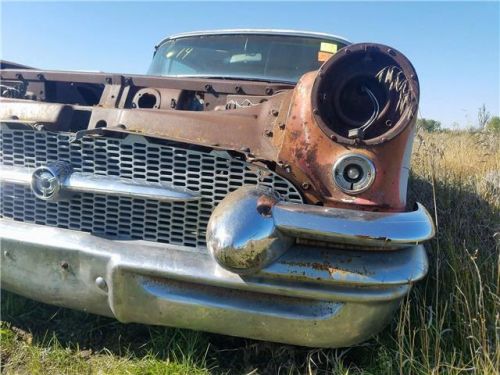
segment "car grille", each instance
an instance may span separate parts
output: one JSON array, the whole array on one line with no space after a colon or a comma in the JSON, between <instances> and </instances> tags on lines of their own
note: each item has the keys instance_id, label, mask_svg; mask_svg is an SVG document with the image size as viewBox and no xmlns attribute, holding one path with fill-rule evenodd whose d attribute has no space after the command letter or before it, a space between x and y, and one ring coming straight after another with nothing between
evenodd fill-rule
<instances>
[{"instance_id":1,"label":"car grille","mask_svg":"<svg viewBox=\"0 0 500 375\"><path fill-rule=\"evenodd\" d=\"M86 136L74 142L70 142L71 134L17 129L2 126L0 132L0 163L11 166L38 167L54 161L68 161L75 171L157 182L165 182L197 192L201 195L200 201L182 202L164 202L88 193L77 194L67 201L50 202L36 199L28 187L7 183L2 185L0 212L1 217L27 222L88 232L120 239L137 239L195 247L205 246L205 233L210 214L217 204L230 192L245 184L270 186L289 201L302 202L301 195L291 183L273 172L253 166L224 154L189 149L178 144L164 144L154 143L141 136L131 135L121 138Z\"/></svg>"}]
</instances>

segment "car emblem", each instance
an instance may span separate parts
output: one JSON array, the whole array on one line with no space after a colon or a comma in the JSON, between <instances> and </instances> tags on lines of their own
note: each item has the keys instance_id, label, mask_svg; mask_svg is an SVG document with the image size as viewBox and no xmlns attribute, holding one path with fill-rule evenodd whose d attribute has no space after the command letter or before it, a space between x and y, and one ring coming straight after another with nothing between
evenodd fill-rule
<instances>
[{"instance_id":1,"label":"car emblem","mask_svg":"<svg viewBox=\"0 0 500 375\"><path fill-rule=\"evenodd\" d=\"M65 180L71 173L72 169L70 164L66 162L55 162L45 166L36 168L32 174L31 181L31 189L33 193L37 198L48 201L56 201L60 196L61 188Z\"/></svg>"}]
</instances>

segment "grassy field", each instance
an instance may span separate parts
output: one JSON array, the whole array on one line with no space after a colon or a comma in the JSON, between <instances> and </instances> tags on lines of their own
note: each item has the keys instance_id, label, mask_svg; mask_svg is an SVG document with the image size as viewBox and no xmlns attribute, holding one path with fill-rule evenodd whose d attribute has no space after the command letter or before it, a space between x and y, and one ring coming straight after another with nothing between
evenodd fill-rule
<instances>
[{"instance_id":1,"label":"grassy field","mask_svg":"<svg viewBox=\"0 0 500 375\"><path fill-rule=\"evenodd\" d=\"M416 286L402 305L398 315L383 332L360 346L336 350L315 350L176 329L154 327L134 324L124 325L114 320L41 304L4 292L1 299L1 370L7 374L201 374L209 373L266 374L497 374L500 367L499 335L500 331L499 263L500 219L500 135L461 132L418 133L414 147L413 170L409 189L410 201L421 201L436 217L437 237L427 245L431 268L428 277Z\"/></svg>"}]
</instances>

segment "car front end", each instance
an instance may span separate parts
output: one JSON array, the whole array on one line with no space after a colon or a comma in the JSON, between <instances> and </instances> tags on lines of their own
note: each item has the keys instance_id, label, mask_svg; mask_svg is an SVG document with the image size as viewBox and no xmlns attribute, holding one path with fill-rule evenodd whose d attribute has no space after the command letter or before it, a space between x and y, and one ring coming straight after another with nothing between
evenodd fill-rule
<instances>
[{"instance_id":1,"label":"car front end","mask_svg":"<svg viewBox=\"0 0 500 375\"><path fill-rule=\"evenodd\" d=\"M412 65L399 51L374 43L353 44L326 35L246 31L183 35L160 42L148 76L95 73L44 71L11 65L1 71L2 89L0 148L1 215L0 234L2 251L1 276L2 288L43 302L114 317L121 321L174 326L270 341L317 347L339 347L357 344L383 329L404 296L427 273L427 257L422 243L434 236L432 218L421 204L407 211L406 189L419 97L418 79ZM291 54L303 56L296 62L283 59Z\"/></svg>"}]
</instances>

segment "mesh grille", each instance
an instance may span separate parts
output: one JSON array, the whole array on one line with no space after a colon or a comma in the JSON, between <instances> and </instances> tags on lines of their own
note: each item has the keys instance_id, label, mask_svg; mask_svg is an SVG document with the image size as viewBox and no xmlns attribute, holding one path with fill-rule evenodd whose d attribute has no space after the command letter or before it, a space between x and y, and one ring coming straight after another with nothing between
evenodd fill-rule
<instances>
[{"instance_id":1,"label":"mesh grille","mask_svg":"<svg viewBox=\"0 0 500 375\"><path fill-rule=\"evenodd\" d=\"M104 137L86 137L73 143L69 143L69 134L27 130L11 129L3 125L0 129L0 163L33 168L55 161L69 161L75 171L145 180L153 182L165 182L201 193L201 200L193 202L167 202L85 193L75 195L69 201L47 202L35 198L29 188L12 184L3 184L0 211L0 216L21 221L83 231L123 239L139 239L194 247L205 246L205 231L212 210L228 193L245 184L271 186L288 201L302 202L301 195L292 184L273 172L255 167L236 159L228 159L211 153L188 149L182 147L152 143L140 136L130 135L123 139Z\"/></svg>"}]
</instances>

